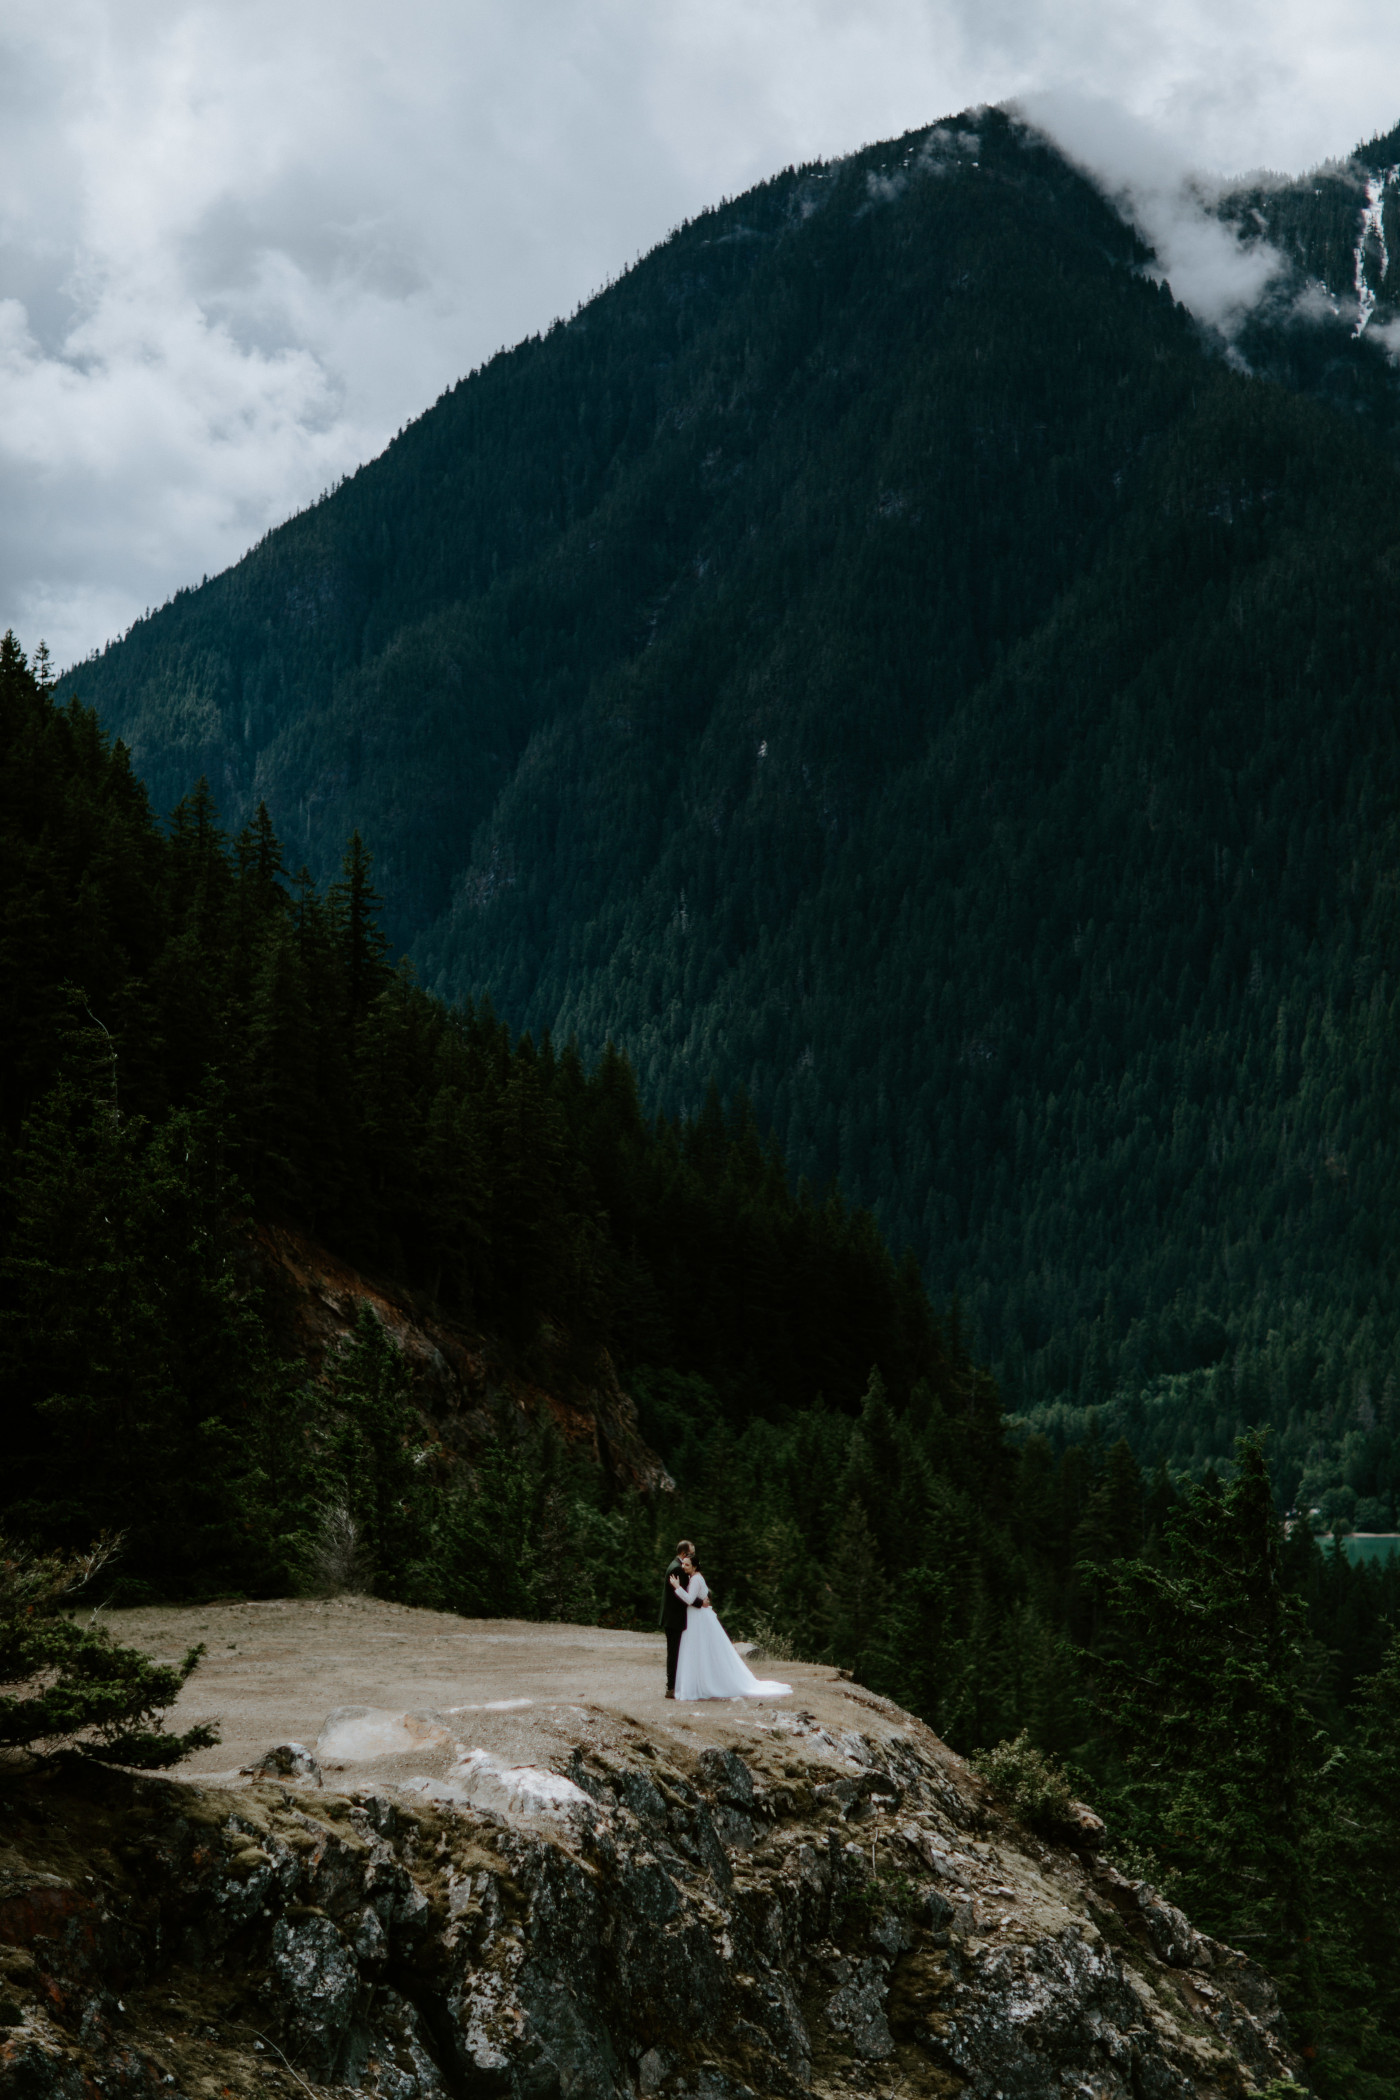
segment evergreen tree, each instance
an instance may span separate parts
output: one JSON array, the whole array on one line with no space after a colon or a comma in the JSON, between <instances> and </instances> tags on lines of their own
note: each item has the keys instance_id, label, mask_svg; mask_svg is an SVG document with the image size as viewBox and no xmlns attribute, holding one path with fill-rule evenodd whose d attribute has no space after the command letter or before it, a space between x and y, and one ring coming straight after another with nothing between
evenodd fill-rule
<instances>
[{"instance_id":1,"label":"evergreen tree","mask_svg":"<svg viewBox=\"0 0 1400 2100\"><path fill-rule=\"evenodd\" d=\"M370 881L372 860L357 830L352 833L342 864L340 880L329 890L328 900L338 939L347 1019L352 1028L363 1022L377 993L382 990L388 974L385 961L389 944L378 923L382 900Z\"/></svg>"},{"instance_id":2,"label":"evergreen tree","mask_svg":"<svg viewBox=\"0 0 1400 2100\"><path fill-rule=\"evenodd\" d=\"M878 1366L871 1371L857 1422L849 1440L846 1473L840 1496L845 1503L858 1502L885 1565L896 1562L900 1511L896 1484L902 1479L896 1422Z\"/></svg>"},{"instance_id":3,"label":"evergreen tree","mask_svg":"<svg viewBox=\"0 0 1400 2100\"><path fill-rule=\"evenodd\" d=\"M189 1650L178 1665L161 1664L115 1641L107 1629L72 1614L73 1601L120 1549L110 1541L77 1555L39 1554L0 1534L0 1747L45 1755L61 1749L103 1762L157 1769L174 1764L190 1752L216 1743L217 1732L205 1723L177 1735L164 1728L164 1715L199 1661L203 1648Z\"/></svg>"},{"instance_id":4,"label":"evergreen tree","mask_svg":"<svg viewBox=\"0 0 1400 2100\"><path fill-rule=\"evenodd\" d=\"M130 1566L163 1581L213 1583L235 1571L243 1556L217 1454L224 1428L241 1420L252 1400L265 1404L276 1378L254 1307L240 1297L230 1266L238 1206L216 1108L178 1112L156 1130L114 1108L108 1090L109 1056L96 1030L78 1039L66 1072L21 1132L10 1192L13 1227L1 1265L0 1356L14 1420L8 1502L12 1520L72 1550L97 1532L125 1532Z\"/></svg>"},{"instance_id":5,"label":"evergreen tree","mask_svg":"<svg viewBox=\"0 0 1400 2100\"><path fill-rule=\"evenodd\" d=\"M1400 2087L1394 2043L1400 2032L1400 1736L1400 1639L1391 1639L1380 1670L1359 1685L1350 1737L1335 1759L1335 1788L1319 1787L1311 1807L1316 1871L1327 1892L1331 1928L1321 1947L1325 2001L1319 2046L1319 2083L1326 2092L1357 2095L1359 2100L1390 2100Z\"/></svg>"},{"instance_id":6,"label":"evergreen tree","mask_svg":"<svg viewBox=\"0 0 1400 2100\"><path fill-rule=\"evenodd\" d=\"M889 1593L874 1534L862 1504L853 1496L833 1540L831 1553L823 1568L820 1622L826 1648L835 1661L865 1682L878 1681L882 1673L881 1642L885 1627Z\"/></svg>"},{"instance_id":7,"label":"evergreen tree","mask_svg":"<svg viewBox=\"0 0 1400 2100\"><path fill-rule=\"evenodd\" d=\"M1169 1524L1160 1561L1121 1560L1091 1571L1107 1592L1119 1636L1115 1651L1092 1664L1102 1722L1122 1759L1123 1777L1113 1809L1131 1837L1156 1851L1193 1920L1229 1943L1242 1946L1282 1981L1306 2043L1314 2043L1317 2014L1312 1935L1316 1912L1305 1843L1305 1800L1324 1756L1320 1732L1308 1714L1301 1607L1282 1582L1281 1536L1262 1444L1249 1438L1238 1444L1236 1477L1216 1491L1204 1485L1191 1491Z\"/></svg>"},{"instance_id":8,"label":"evergreen tree","mask_svg":"<svg viewBox=\"0 0 1400 2100\"><path fill-rule=\"evenodd\" d=\"M333 1417L332 1466L340 1506L351 1513L363 1537L363 1577L382 1593L408 1603L436 1604L441 1601L441 1464L431 1445L424 1441L422 1419L412 1405L410 1376L402 1353L370 1306L361 1305L353 1331L329 1374L329 1399Z\"/></svg>"}]
</instances>

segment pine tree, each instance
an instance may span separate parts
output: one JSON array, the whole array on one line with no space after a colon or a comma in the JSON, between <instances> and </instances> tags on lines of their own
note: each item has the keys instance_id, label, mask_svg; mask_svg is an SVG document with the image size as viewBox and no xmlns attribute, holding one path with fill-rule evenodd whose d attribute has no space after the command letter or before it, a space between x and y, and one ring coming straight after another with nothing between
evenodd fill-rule
<instances>
[{"instance_id":1,"label":"pine tree","mask_svg":"<svg viewBox=\"0 0 1400 2100\"><path fill-rule=\"evenodd\" d=\"M887 1616L890 1590L882 1569L876 1541L863 1505L852 1497L834 1540L830 1556L824 1567L820 1622L827 1650L835 1662L866 1683L879 1674L888 1643Z\"/></svg>"},{"instance_id":2,"label":"pine tree","mask_svg":"<svg viewBox=\"0 0 1400 2100\"><path fill-rule=\"evenodd\" d=\"M879 1367L872 1367L858 1420L851 1436L841 1498L843 1504L859 1501L884 1566L894 1565L899 1513L897 1491L901 1478L896 1421Z\"/></svg>"},{"instance_id":3,"label":"pine tree","mask_svg":"<svg viewBox=\"0 0 1400 2100\"><path fill-rule=\"evenodd\" d=\"M1334 1757L1330 1785L1317 1786L1307 1808L1317 1877L1326 1889L1329 1929L1320 1948L1326 2009L1321 2024L1318 2083L1323 2091L1368 2100L1395 2100L1400 2091L1395 2038L1400 2035L1400 1712L1400 1636L1390 1640L1381 1668L1358 1686L1354 1720L1349 1739Z\"/></svg>"},{"instance_id":4,"label":"pine tree","mask_svg":"<svg viewBox=\"0 0 1400 2100\"><path fill-rule=\"evenodd\" d=\"M1262 1443L1254 1437L1238 1442L1233 1480L1194 1488L1170 1520L1160 1561L1128 1560L1088 1570L1106 1597L1114 1633L1113 1652L1087 1658L1106 1735L1116 1747L1124 1776L1110 1813L1127 1834L1151 1848L1177 1878L1181 1902L1199 1925L1251 1953L1285 1984L1293 2016L1310 2040L1317 2016L1312 1936L1314 1903L1305 1845L1305 1800L1323 1756L1318 1730L1306 1712L1307 1683L1301 1608L1282 1583L1280 1530Z\"/></svg>"},{"instance_id":5,"label":"pine tree","mask_svg":"<svg viewBox=\"0 0 1400 2100\"><path fill-rule=\"evenodd\" d=\"M102 1762L160 1769L218 1741L216 1729L201 1723L180 1735L167 1732L163 1718L204 1653L202 1646L189 1650L178 1665L164 1664L116 1641L107 1629L72 1613L77 1598L119 1553L119 1545L107 1540L79 1555L43 1554L0 1534L0 1747L45 1755L63 1749Z\"/></svg>"},{"instance_id":6,"label":"pine tree","mask_svg":"<svg viewBox=\"0 0 1400 2100\"><path fill-rule=\"evenodd\" d=\"M345 1015L352 1029L365 1019L371 1003L387 981L388 942L378 922L384 903L371 882L372 859L356 829L351 836L343 861L340 880L328 891L328 900L336 929L344 985Z\"/></svg>"},{"instance_id":7,"label":"pine tree","mask_svg":"<svg viewBox=\"0 0 1400 2100\"><path fill-rule=\"evenodd\" d=\"M0 1268L0 1364L13 1415L8 1508L27 1530L74 1550L97 1533L125 1533L127 1578L198 1587L235 1575L245 1553L235 1529L234 1486L220 1462L226 1430L264 1397L271 1370L256 1308L237 1282L233 1261L238 1191L231 1179L217 1104L181 1111L155 1130L112 1106L106 1041L94 1030L76 1040L65 1073L24 1126L14 1164L12 1228Z\"/></svg>"},{"instance_id":8,"label":"pine tree","mask_svg":"<svg viewBox=\"0 0 1400 2100\"><path fill-rule=\"evenodd\" d=\"M361 1304L353 1330L330 1374L330 1393L337 1420L334 1448L339 1494L363 1530L367 1573L378 1593L413 1603L442 1602L441 1484L433 1452L412 1403L411 1379L404 1356L370 1306Z\"/></svg>"}]
</instances>

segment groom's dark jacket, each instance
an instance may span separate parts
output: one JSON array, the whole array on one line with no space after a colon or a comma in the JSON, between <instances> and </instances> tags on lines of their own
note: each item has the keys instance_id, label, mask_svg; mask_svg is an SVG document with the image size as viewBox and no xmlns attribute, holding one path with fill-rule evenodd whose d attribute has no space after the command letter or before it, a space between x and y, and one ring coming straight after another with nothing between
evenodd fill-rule
<instances>
[{"instance_id":1,"label":"groom's dark jacket","mask_svg":"<svg viewBox=\"0 0 1400 2100\"><path fill-rule=\"evenodd\" d=\"M664 1631L684 1631L687 1619L687 1606L670 1586L671 1575L681 1576L680 1560L673 1560L665 1573L662 1606L659 1624Z\"/></svg>"}]
</instances>

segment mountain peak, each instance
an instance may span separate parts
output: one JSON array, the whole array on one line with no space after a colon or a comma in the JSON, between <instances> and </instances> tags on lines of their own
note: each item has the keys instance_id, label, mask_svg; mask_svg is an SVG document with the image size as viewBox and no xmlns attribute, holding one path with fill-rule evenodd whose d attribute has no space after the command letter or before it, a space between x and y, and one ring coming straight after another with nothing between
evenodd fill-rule
<instances>
[{"instance_id":1,"label":"mountain peak","mask_svg":"<svg viewBox=\"0 0 1400 2100\"><path fill-rule=\"evenodd\" d=\"M870 1203L941 1294L959 1284L1018 1404L1043 1409L1134 1379L1204 1376L1203 1334L1262 1363L1260 1333L1308 1334L1349 1175L1309 1164L1348 1156L1322 1105L1315 993L1346 1038L1374 984L1345 957L1384 954L1381 811L1400 801L1387 695L1399 685L1387 623L1395 385L1387 350L1400 192L1347 171L1235 193L1221 209L1295 261L1229 343L1229 358L1149 274L1143 242L1093 184L1012 112L978 109L814 169L790 170L689 223L563 326L503 354L453 390L349 484L66 682L97 704L166 805L203 772L236 823L264 799L295 854L326 870L353 829L372 842L395 937L444 996L489 995L516 1026L630 1051L646 1098L667 1111L698 1110L707 1078L746 1086L796 1172ZM1400 1339L1400 1301L1361 1240L1346 1239L1357 1302L1382 1306L1368 1351ZM1250 1238L1260 1202L1278 1220L1266 1253ZM1234 1428L1209 1428L1209 1449L1227 1457Z\"/></svg>"}]
</instances>

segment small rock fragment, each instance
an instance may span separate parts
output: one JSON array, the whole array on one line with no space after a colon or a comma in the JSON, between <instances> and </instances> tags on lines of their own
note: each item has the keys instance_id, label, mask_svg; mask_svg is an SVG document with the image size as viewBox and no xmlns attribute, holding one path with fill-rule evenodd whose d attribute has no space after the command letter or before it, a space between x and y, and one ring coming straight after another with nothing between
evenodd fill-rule
<instances>
[{"instance_id":1,"label":"small rock fragment","mask_svg":"<svg viewBox=\"0 0 1400 2100\"><path fill-rule=\"evenodd\" d=\"M658 2048L652 2047L642 2056L638 2069L638 2090L644 2097L655 2093L666 2076L669 2060Z\"/></svg>"}]
</instances>

